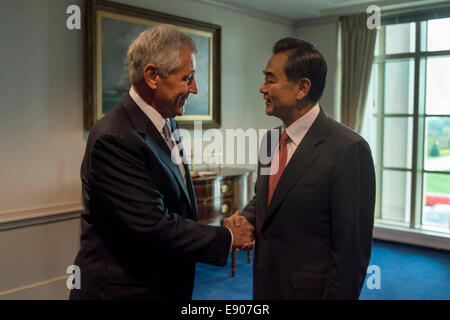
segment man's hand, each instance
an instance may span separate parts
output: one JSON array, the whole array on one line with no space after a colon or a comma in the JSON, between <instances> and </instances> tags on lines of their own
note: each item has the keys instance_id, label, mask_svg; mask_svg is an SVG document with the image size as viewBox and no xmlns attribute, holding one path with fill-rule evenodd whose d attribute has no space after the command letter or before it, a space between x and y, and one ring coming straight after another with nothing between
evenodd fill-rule
<instances>
[{"instance_id":1,"label":"man's hand","mask_svg":"<svg viewBox=\"0 0 450 320\"><path fill-rule=\"evenodd\" d=\"M229 228L233 234L233 242L232 247L237 251L241 250L250 249L253 247L253 235L254 227L249 223L245 217L239 215L239 211L236 211L234 214L224 221L224 226Z\"/></svg>"}]
</instances>

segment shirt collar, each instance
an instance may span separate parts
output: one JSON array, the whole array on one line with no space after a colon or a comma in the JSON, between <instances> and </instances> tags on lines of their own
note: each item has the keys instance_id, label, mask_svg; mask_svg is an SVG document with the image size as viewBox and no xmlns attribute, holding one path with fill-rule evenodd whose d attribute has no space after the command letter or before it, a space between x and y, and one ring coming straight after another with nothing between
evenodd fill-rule
<instances>
[{"instance_id":1,"label":"shirt collar","mask_svg":"<svg viewBox=\"0 0 450 320\"><path fill-rule=\"evenodd\" d=\"M146 115L155 126L158 131L162 133L162 131L167 119L164 119L159 112L142 99L132 86L130 89L129 93L131 97L138 106Z\"/></svg>"},{"instance_id":2,"label":"shirt collar","mask_svg":"<svg viewBox=\"0 0 450 320\"><path fill-rule=\"evenodd\" d=\"M302 140L317 117L320 112L320 108L317 102L313 108L300 118L298 119L287 128L286 129L283 123L283 129L285 129L289 137L294 144L298 146Z\"/></svg>"}]
</instances>

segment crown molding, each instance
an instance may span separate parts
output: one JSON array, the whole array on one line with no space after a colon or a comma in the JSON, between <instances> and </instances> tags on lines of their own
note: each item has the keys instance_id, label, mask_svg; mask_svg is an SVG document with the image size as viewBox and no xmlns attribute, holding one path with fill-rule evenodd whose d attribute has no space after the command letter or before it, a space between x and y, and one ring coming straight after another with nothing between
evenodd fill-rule
<instances>
[{"instance_id":1,"label":"crown molding","mask_svg":"<svg viewBox=\"0 0 450 320\"><path fill-rule=\"evenodd\" d=\"M248 7L243 5L239 5L217 1L218 0L189 0L195 2L202 3L229 10L240 13L245 15L254 17L284 25L291 27L294 27L295 23L295 20L284 16L274 14L261 10Z\"/></svg>"},{"instance_id":2,"label":"crown molding","mask_svg":"<svg viewBox=\"0 0 450 320\"><path fill-rule=\"evenodd\" d=\"M423 10L433 8L437 8L449 2L442 0L381 0L370 3L357 4L327 9L320 10L320 16L302 19L294 19L279 15L274 14L261 10L242 5L235 4L214 0L189 0L194 2L201 3L240 13L245 15L254 17L295 28L320 25L337 23L340 16L358 13L366 12L368 5L378 5L384 14L389 14L406 11Z\"/></svg>"},{"instance_id":3,"label":"crown molding","mask_svg":"<svg viewBox=\"0 0 450 320\"><path fill-rule=\"evenodd\" d=\"M330 15L301 19L292 19L287 17L269 13L265 11L252 8L243 5L239 5L228 3L221 2L216 0L189 0L196 2L206 4L225 9L237 12L248 16L252 16L264 20L269 21L288 26L294 28L319 25L336 23L340 15Z\"/></svg>"},{"instance_id":4,"label":"crown molding","mask_svg":"<svg viewBox=\"0 0 450 320\"><path fill-rule=\"evenodd\" d=\"M366 12L368 6L373 4L380 6L382 15L390 15L407 12L411 12L430 9L437 9L444 6L448 6L448 2L441 0L417 0L413 1L401 0L391 0L387 1L378 1L368 4L360 4L336 8L321 10L320 12L322 16L311 18L295 20L294 28L327 24L336 23L340 16L359 13Z\"/></svg>"},{"instance_id":5,"label":"crown molding","mask_svg":"<svg viewBox=\"0 0 450 320\"><path fill-rule=\"evenodd\" d=\"M349 15L358 13L365 12L370 5L374 5L379 6L381 10L381 14L389 14L394 12L413 11L441 7L449 2L445 0L378 0L371 3L356 4L352 5L344 6L320 10L320 14L324 16L336 15L337 16Z\"/></svg>"},{"instance_id":6,"label":"crown molding","mask_svg":"<svg viewBox=\"0 0 450 320\"><path fill-rule=\"evenodd\" d=\"M326 16L322 16L311 18L304 19L300 19L295 21L294 26L296 28L303 27L320 25L337 23L338 19L339 19L339 15L330 15Z\"/></svg>"}]
</instances>

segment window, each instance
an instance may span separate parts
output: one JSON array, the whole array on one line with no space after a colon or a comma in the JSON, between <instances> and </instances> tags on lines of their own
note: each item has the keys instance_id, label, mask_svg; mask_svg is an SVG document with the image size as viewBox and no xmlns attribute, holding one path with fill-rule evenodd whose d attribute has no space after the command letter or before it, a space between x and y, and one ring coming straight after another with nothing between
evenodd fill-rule
<instances>
[{"instance_id":1,"label":"window","mask_svg":"<svg viewBox=\"0 0 450 320\"><path fill-rule=\"evenodd\" d=\"M376 166L377 184L376 223L380 224L401 226L413 229L450 233L450 36L450 18L429 20L420 20L397 24L387 24L378 30L374 61L371 76L362 133L371 146Z\"/></svg>"}]
</instances>

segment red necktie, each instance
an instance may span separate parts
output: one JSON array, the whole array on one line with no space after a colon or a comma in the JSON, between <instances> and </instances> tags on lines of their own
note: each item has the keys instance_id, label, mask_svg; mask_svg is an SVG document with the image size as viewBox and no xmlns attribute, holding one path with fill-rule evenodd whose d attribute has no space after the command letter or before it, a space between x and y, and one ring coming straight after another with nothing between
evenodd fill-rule
<instances>
[{"instance_id":1,"label":"red necktie","mask_svg":"<svg viewBox=\"0 0 450 320\"><path fill-rule=\"evenodd\" d=\"M286 166L287 158L287 142L289 139L289 137L286 131L284 130L281 136L281 138L279 144L279 150L278 154L279 158L278 165L278 171L274 174L269 176L268 191L268 201L267 203L269 207L269 205L276 187L281 176Z\"/></svg>"}]
</instances>

